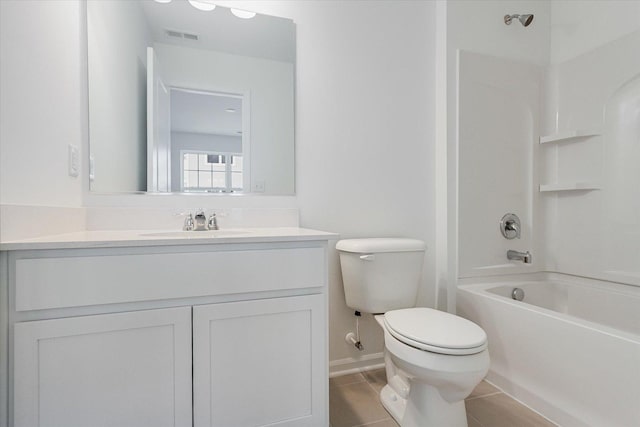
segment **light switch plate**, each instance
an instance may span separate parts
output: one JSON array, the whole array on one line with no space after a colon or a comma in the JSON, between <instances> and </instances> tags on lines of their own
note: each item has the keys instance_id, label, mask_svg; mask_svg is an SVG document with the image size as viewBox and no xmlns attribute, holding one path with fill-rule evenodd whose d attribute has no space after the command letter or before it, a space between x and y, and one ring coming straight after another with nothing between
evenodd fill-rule
<instances>
[{"instance_id":1,"label":"light switch plate","mask_svg":"<svg viewBox=\"0 0 640 427\"><path fill-rule=\"evenodd\" d=\"M68 146L68 172L69 176L74 177L79 177L79 150L77 146L70 144Z\"/></svg>"}]
</instances>

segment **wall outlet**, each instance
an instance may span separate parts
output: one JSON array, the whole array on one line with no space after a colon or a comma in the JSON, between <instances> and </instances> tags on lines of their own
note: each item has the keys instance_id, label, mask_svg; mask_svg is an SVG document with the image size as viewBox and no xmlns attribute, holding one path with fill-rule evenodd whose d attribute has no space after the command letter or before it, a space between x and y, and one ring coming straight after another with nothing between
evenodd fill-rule
<instances>
[{"instance_id":1,"label":"wall outlet","mask_svg":"<svg viewBox=\"0 0 640 427\"><path fill-rule=\"evenodd\" d=\"M265 192L265 181L263 180L257 180L253 182L252 192L260 193Z\"/></svg>"},{"instance_id":2,"label":"wall outlet","mask_svg":"<svg viewBox=\"0 0 640 427\"><path fill-rule=\"evenodd\" d=\"M74 177L78 177L79 175L80 162L79 155L79 150L77 146L70 144L68 146L68 172L69 176Z\"/></svg>"}]
</instances>

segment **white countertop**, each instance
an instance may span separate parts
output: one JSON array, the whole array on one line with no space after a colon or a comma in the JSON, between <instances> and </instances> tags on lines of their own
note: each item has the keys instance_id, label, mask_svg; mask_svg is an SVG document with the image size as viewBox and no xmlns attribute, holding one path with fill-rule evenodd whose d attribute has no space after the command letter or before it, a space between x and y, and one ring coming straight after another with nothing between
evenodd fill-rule
<instances>
[{"instance_id":1,"label":"white countertop","mask_svg":"<svg viewBox=\"0 0 640 427\"><path fill-rule=\"evenodd\" d=\"M188 245L246 243L290 242L301 241L313 241L338 239L338 234L308 229L292 227L270 227L266 228L253 228L227 229L216 231L201 231L181 232L177 230L129 230L107 231L89 231L52 235L37 238L0 242L0 251L17 250L60 249L87 248L130 247Z\"/></svg>"}]
</instances>

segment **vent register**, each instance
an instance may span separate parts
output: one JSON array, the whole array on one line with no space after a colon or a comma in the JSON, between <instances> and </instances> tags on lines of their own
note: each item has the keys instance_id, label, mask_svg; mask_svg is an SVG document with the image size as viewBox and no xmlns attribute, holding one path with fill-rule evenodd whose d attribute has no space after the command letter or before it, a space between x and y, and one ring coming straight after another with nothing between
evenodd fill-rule
<instances>
[{"instance_id":1,"label":"vent register","mask_svg":"<svg viewBox=\"0 0 640 427\"><path fill-rule=\"evenodd\" d=\"M165 29L165 33L168 37L181 39L186 40L197 41L199 40L199 36L195 34L186 33L174 30Z\"/></svg>"}]
</instances>

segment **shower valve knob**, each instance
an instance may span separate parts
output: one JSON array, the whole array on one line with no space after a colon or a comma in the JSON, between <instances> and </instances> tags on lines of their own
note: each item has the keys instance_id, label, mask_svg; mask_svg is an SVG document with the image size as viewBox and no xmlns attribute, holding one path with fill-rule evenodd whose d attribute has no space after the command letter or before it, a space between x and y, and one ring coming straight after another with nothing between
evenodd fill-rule
<instances>
[{"instance_id":1,"label":"shower valve knob","mask_svg":"<svg viewBox=\"0 0 640 427\"><path fill-rule=\"evenodd\" d=\"M511 240L517 238L519 239L521 235L521 225L520 220L517 215L512 213L508 213L503 216L500 222L500 230L504 238Z\"/></svg>"}]
</instances>

